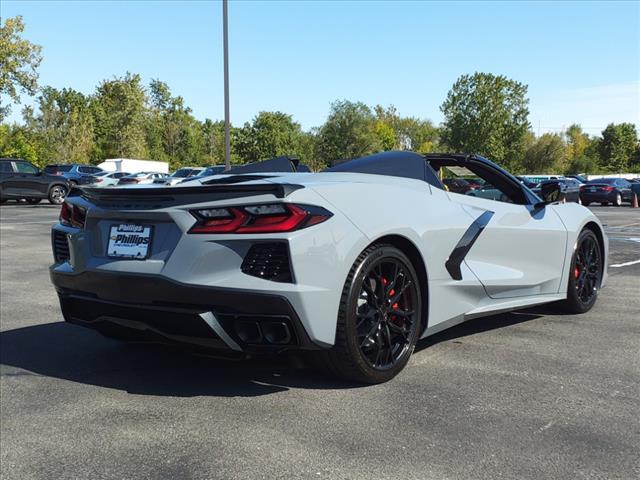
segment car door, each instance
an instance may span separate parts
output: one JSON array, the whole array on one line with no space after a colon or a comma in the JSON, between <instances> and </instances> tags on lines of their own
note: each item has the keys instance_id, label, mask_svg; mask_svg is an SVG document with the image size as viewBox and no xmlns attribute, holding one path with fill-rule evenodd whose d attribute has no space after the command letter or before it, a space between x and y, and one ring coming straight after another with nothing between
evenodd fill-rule
<instances>
[{"instance_id":1,"label":"car door","mask_svg":"<svg viewBox=\"0 0 640 480\"><path fill-rule=\"evenodd\" d=\"M537 295L553 294L559 291L564 264L567 238L566 228L552 208L535 207L529 199L524 203L514 203L508 193L497 187L503 194L503 201L449 192L450 199L461 204L474 221L469 229L480 229L479 234L464 258L466 264L484 286L488 295L493 298L506 298Z\"/></svg>"},{"instance_id":2,"label":"car door","mask_svg":"<svg viewBox=\"0 0 640 480\"><path fill-rule=\"evenodd\" d=\"M24 197L34 196L35 197L41 197L46 190L45 185L43 185L42 176L37 168L29 162L17 160L13 162L14 173L4 183L3 189L7 194L15 197L19 196Z\"/></svg>"}]
</instances>

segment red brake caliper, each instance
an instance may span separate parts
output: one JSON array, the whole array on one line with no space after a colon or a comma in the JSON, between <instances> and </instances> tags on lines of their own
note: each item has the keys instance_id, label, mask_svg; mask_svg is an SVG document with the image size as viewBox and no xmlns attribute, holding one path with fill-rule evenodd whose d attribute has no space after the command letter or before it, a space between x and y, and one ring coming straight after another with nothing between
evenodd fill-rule
<instances>
[{"instance_id":1,"label":"red brake caliper","mask_svg":"<svg viewBox=\"0 0 640 480\"><path fill-rule=\"evenodd\" d=\"M392 297L395 295L395 289L391 289L389 293L389 296ZM394 309L398 309L399 307L398 303L396 302L391 306L393 310ZM383 285L387 285L388 284L388 280L387 279L383 277L382 279ZM397 322L397 317L392 315L391 318L393 320L396 322Z\"/></svg>"},{"instance_id":2,"label":"red brake caliper","mask_svg":"<svg viewBox=\"0 0 640 480\"><path fill-rule=\"evenodd\" d=\"M578 268L577 265L574 269L574 277L575 279L579 278L580 274L579 266Z\"/></svg>"}]
</instances>

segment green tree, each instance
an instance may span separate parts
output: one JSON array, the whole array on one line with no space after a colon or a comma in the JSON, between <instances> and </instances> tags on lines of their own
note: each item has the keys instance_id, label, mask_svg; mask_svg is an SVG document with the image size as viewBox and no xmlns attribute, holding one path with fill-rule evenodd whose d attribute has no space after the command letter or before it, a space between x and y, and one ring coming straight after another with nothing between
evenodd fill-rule
<instances>
[{"instance_id":1,"label":"green tree","mask_svg":"<svg viewBox=\"0 0 640 480\"><path fill-rule=\"evenodd\" d=\"M530 140L530 144L525 152L522 167L525 172L542 174L563 171L567 153L567 148L561 136L554 133L546 133L541 136Z\"/></svg>"},{"instance_id":2,"label":"green tree","mask_svg":"<svg viewBox=\"0 0 640 480\"><path fill-rule=\"evenodd\" d=\"M128 73L123 77L103 81L98 87L92 101L95 124L96 140L99 158L148 158L145 134L145 123L146 93L140 82L140 75Z\"/></svg>"},{"instance_id":3,"label":"green tree","mask_svg":"<svg viewBox=\"0 0 640 480\"><path fill-rule=\"evenodd\" d=\"M628 170L635 155L638 143L638 138L635 125L629 123L613 124L608 125L602 133L602 138L599 145L599 151L602 166L608 171L613 172L624 172Z\"/></svg>"},{"instance_id":4,"label":"green tree","mask_svg":"<svg viewBox=\"0 0 640 480\"><path fill-rule=\"evenodd\" d=\"M326 164L331 165L342 160L350 159L382 150L382 144L374 129L376 119L368 106L360 102L352 102L344 100L332 103L329 115L324 125L319 129L317 137L317 158Z\"/></svg>"},{"instance_id":5,"label":"green tree","mask_svg":"<svg viewBox=\"0 0 640 480\"><path fill-rule=\"evenodd\" d=\"M14 124L15 125L0 124L0 157L21 158L43 166L42 162L38 161L37 142L34 138L30 130L26 127Z\"/></svg>"},{"instance_id":6,"label":"green tree","mask_svg":"<svg viewBox=\"0 0 640 480\"><path fill-rule=\"evenodd\" d=\"M292 116L281 112L260 112L251 123L246 123L237 133L234 144L237 155L245 162L252 162L268 158L286 155L291 155L302 157L301 142L302 131L300 125L292 120Z\"/></svg>"},{"instance_id":7,"label":"green tree","mask_svg":"<svg viewBox=\"0 0 640 480\"><path fill-rule=\"evenodd\" d=\"M25 92L30 95L34 95L37 89L37 82L38 76L37 69L42 61L41 47L21 38L21 34L24 30L24 23L21 16L7 18L2 26L0 24L0 98L5 95L13 102L20 103L20 91ZM11 110L11 106L0 103L0 121L4 120Z\"/></svg>"},{"instance_id":8,"label":"green tree","mask_svg":"<svg viewBox=\"0 0 640 480\"><path fill-rule=\"evenodd\" d=\"M584 133L580 125L576 124L570 125L565 132L567 148L567 154L570 160L571 159L582 156L584 156L589 144L589 136Z\"/></svg>"},{"instance_id":9,"label":"green tree","mask_svg":"<svg viewBox=\"0 0 640 480\"><path fill-rule=\"evenodd\" d=\"M31 108L25 108L24 115L26 124L38 141L37 147L39 160L44 163L88 163L91 159L95 149L93 119L90 107L90 98L79 92L72 89L66 89L59 90L52 87L44 87L37 100L37 113Z\"/></svg>"},{"instance_id":10,"label":"green tree","mask_svg":"<svg viewBox=\"0 0 640 480\"><path fill-rule=\"evenodd\" d=\"M472 75L463 75L454 84L441 108L445 118L441 134L442 140L447 147L457 151L481 154L508 168L516 170L523 156L525 139L529 129L528 112L527 86L503 76L484 73L476 73Z\"/></svg>"},{"instance_id":11,"label":"green tree","mask_svg":"<svg viewBox=\"0 0 640 480\"><path fill-rule=\"evenodd\" d=\"M581 155L570 159L565 173L572 174L590 174L597 173L599 169L598 160L594 157L586 155Z\"/></svg>"}]
</instances>

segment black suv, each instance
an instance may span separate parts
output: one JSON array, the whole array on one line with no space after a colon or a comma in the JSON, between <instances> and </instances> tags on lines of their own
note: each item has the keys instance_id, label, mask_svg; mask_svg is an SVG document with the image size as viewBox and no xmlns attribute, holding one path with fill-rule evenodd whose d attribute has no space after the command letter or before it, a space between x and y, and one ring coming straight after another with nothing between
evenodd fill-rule
<instances>
[{"instance_id":1,"label":"black suv","mask_svg":"<svg viewBox=\"0 0 640 480\"><path fill-rule=\"evenodd\" d=\"M26 160L13 158L0 158L0 203L4 203L10 199L19 200L24 199L31 204L37 204L43 199L48 199L51 204L61 204L70 188L69 182L63 177L44 173L35 166Z\"/></svg>"}]
</instances>

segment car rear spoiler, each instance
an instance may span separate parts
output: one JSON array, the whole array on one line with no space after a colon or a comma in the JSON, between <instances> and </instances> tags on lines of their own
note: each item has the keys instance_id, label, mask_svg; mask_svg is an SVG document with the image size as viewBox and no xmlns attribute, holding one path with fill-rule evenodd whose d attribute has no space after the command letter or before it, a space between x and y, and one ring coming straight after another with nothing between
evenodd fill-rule
<instances>
[{"instance_id":1,"label":"car rear spoiler","mask_svg":"<svg viewBox=\"0 0 640 480\"><path fill-rule=\"evenodd\" d=\"M233 167L222 173L225 174L235 174L258 173L283 173L310 172L309 168L305 165L300 163L299 158L291 156L282 156L274 158Z\"/></svg>"},{"instance_id":2,"label":"car rear spoiler","mask_svg":"<svg viewBox=\"0 0 640 480\"><path fill-rule=\"evenodd\" d=\"M302 185L274 183L247 184L223 184L182 187L178 186L174 187L122 188L105 188L75 187L70 190L69 197L80 197L98 206L125 208L160 208L173 205L230 199L271 194L277 198L284 198L294 191L304 187Z\"/></svg>"}]
</instances>

